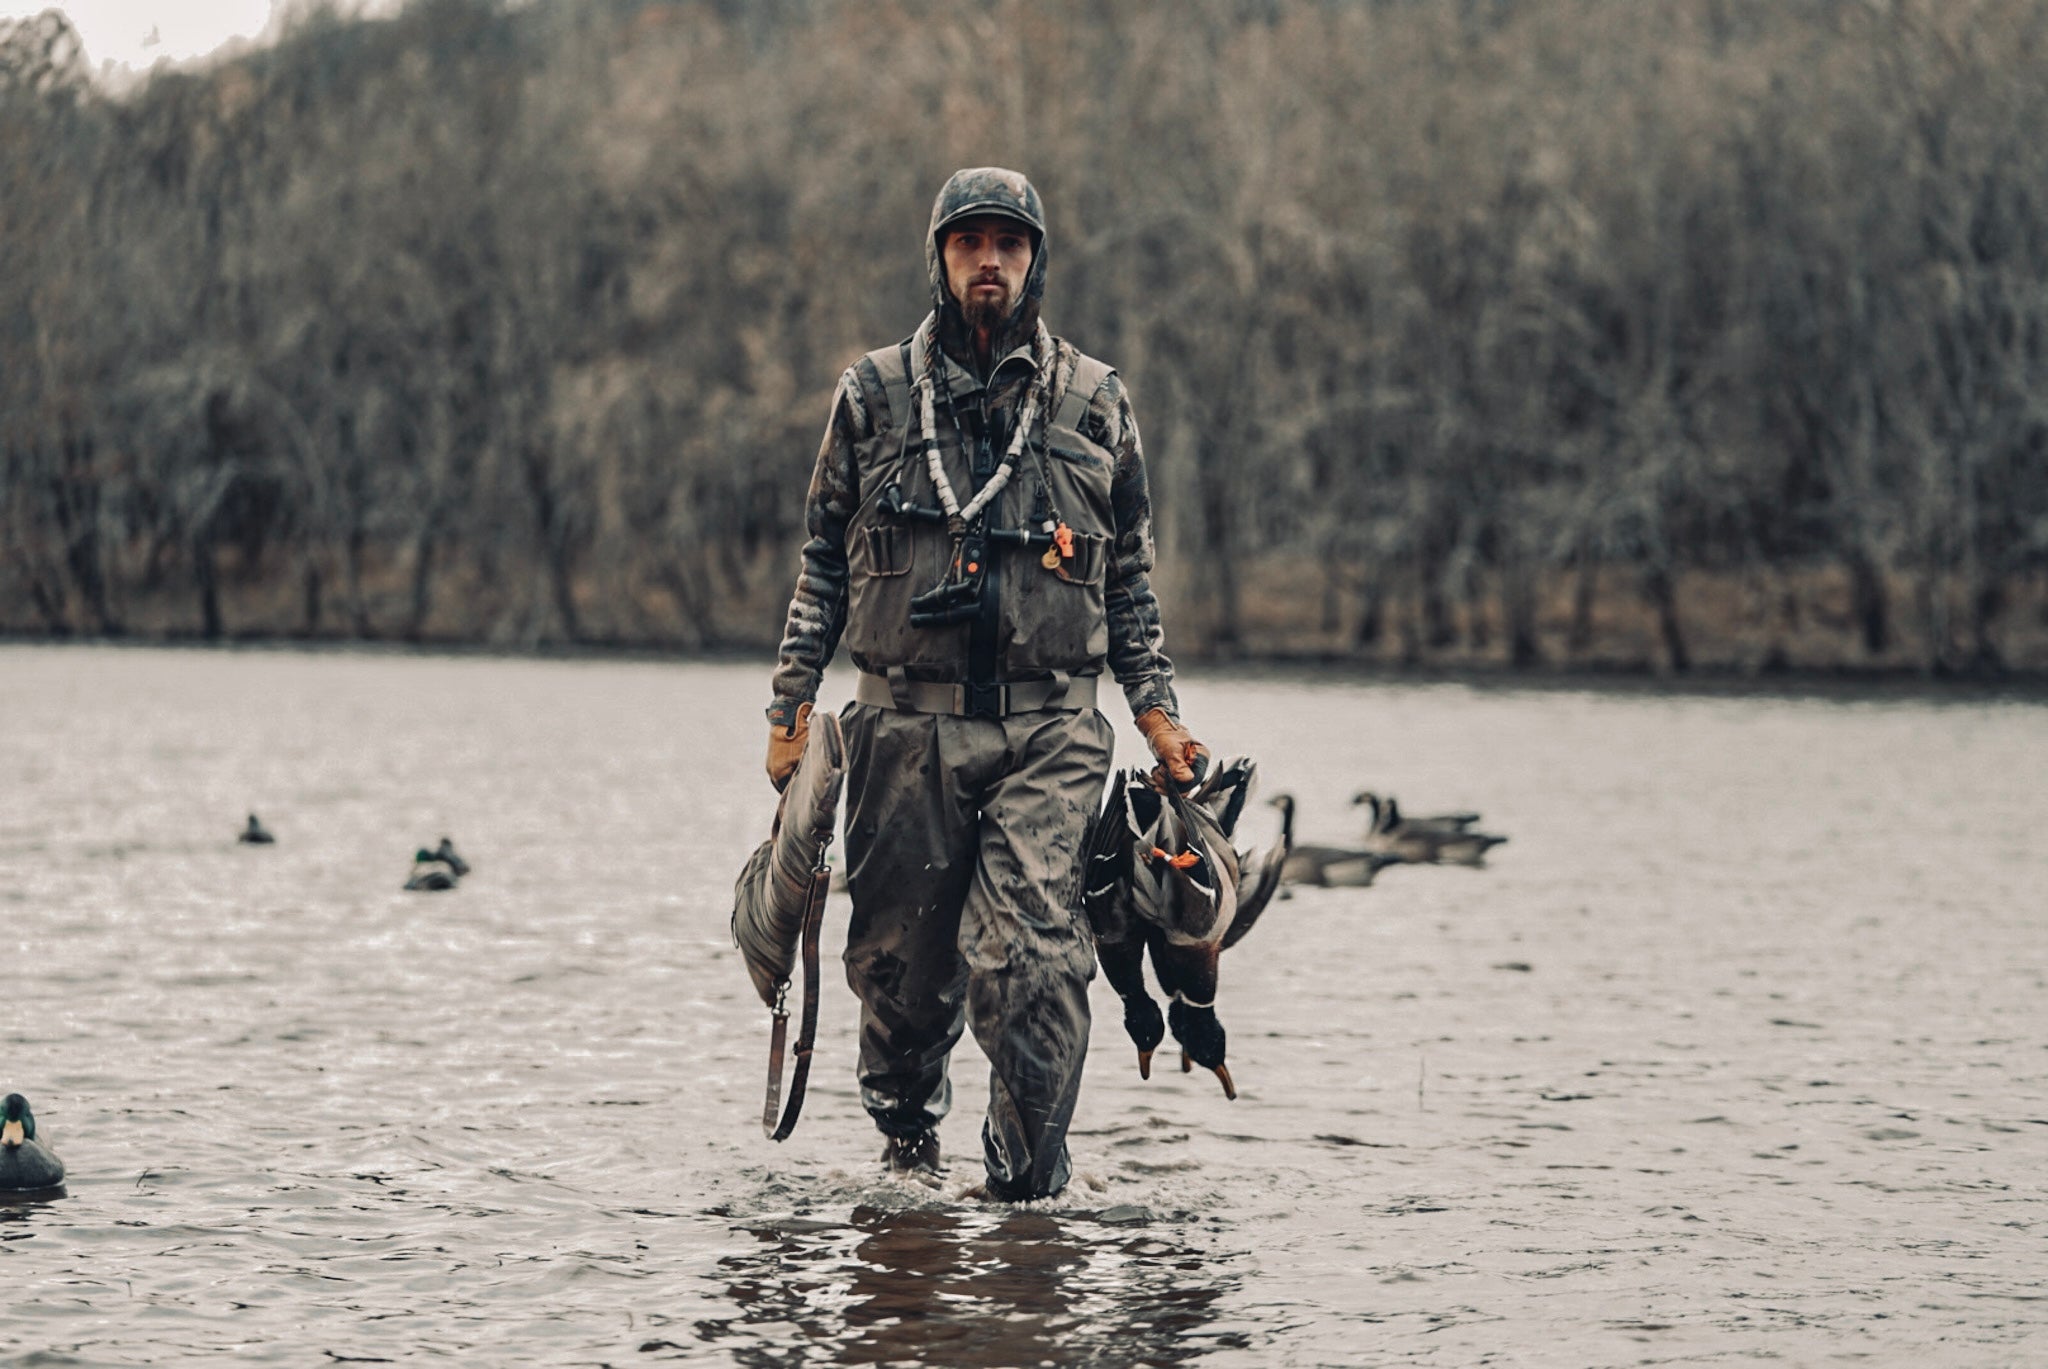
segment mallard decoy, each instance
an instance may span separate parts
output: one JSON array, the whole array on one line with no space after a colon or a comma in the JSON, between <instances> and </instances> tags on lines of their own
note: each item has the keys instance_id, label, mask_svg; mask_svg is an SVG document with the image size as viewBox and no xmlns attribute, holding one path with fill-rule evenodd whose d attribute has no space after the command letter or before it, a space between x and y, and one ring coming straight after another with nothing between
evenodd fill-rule
<instances>
[{"instance_id":1,"label":"mallard decoy","mask_svg":"<svg viewBox=\"0 0 2048 1369\"><path fill-rule=\"evenodd\" d=\"M403 887L407 891L443 891L457 888L460 872L437 852L431 852L422 848L416 851L411 872Z\"/></svg>"},{"instance_id":2,"label":"mallard decoy","mask_svg":"<svg viewBox=\"0 0 2048 1369\"><path fill-rule=\"evenodd\" d=\"M27 1099L19 1093L9 1093L0 1107L0 1190L22 1191L55 1188L63 1182L65 1168L46 1141L38 1139L36 1123Z\"/></svg>"},{"instance_id":3,"label":"mallard decoy","mask_svg":"<svg viewBox=\"0 0 2048 1369\"><path fill-rule=\"evenodd\" d=\"M1507 837L1471 830L1480 819L1477 813L1459 813L1417 817L1404 816L1395 799L1364 791L1355 796L1353 802L1367 806L1372 812L1366 839L1366 848L1387 854L1404 863L1446 863L1476 866L1482 864L1487 850L1506 841Z\"/></svg>"},{"instance_id":4,"label":"mallard decoy","mask_svg":"<svg viewBox=\"0 0 2048 1369\"><path fill-rule=\"evenodd\" d=\"M261 823L257 815L252 812L248 816L247 825L237 838L239 842L247 844L272 844L275 838Z\"/></svg>"},{"instance_id":5,"label":"mallard decoy","mask_svg":"<svg viewBox=\"0 0 2048 1369\"><path fill-rule=\"evenodd\" d=\"M1282 840L1287 852L1278 877L1282 883L1329 887L1363 887L1371 885L1380 870L1403 861L1397 856L1369 850L1293 842L1296 805L1292 794L1281 793L1269 801L1282 812Z\"/></svg>"},{"instance_id":6,"label":"mallard decoy","mask_svg":"<svg viewBox=\"0 0 2048 1369\"><path fill-rule=\"evenodd\" d=\"M443 835L438 846L432 855L433 859L445 863L457 877L466 877L471 871L470 865L457 854L450 839Z\"/></svg>"}]
</instances>

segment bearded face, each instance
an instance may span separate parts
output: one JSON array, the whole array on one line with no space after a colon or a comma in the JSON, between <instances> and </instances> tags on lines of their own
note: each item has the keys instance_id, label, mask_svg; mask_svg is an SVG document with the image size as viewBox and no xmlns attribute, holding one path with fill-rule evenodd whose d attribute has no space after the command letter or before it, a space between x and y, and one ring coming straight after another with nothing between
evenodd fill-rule
<instances>
[{"instance_id":1,"label":"bearded face","mask_svg":"<svg viewBox=\"0 0 2048 1369\"><path fill-rule=\"evenodd\" d=\"M1012 297L1007 287L998 282L974 287L973 291L962 306L963 315L970 329L978 333L994 331L1007 318L1012 306Z\"/></svg>"},{"instance_id":2,"label":"bearded face","mask_svg":"<svg viewBox=\"0 0 2048 1369\"><path fill-rule=\"evenodd\" d=\"M948 228L941 248L949 287L969 327L979 333L993 332L1016 309L1034 255L1031 229L1016 220L994 215L979 215L959 221Z\"/></svg>"}]
</instances>

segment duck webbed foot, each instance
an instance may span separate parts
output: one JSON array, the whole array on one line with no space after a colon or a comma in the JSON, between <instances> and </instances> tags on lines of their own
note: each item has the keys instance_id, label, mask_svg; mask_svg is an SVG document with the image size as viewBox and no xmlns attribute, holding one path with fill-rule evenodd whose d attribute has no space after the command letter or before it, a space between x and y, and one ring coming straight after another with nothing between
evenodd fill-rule
<instances>
[{"instance_id":1,"label":"duck webbed foot","mask_svg":"<svg viewBox=\"0 0 2048 1369\"><path fill-rule=\"evenodd\" d=\"M1226 1031L1215 1015L1213 1005L1192 1005L1177 999L1169 1005L1168 1018L1172 1032L1182 1049L1181 1060L1183 1072L1191 1072L1194 1065L1198 1063L1216 1074L1228 1099L1236 1099L1234 1083L1225 1063Z\"/></svg>"}]
</instances>

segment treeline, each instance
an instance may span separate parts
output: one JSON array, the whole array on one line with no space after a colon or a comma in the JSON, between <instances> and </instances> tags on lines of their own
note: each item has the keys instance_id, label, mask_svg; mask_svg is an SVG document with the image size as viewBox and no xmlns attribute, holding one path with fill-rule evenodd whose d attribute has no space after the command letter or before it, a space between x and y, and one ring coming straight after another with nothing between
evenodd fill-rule
<instances>
[{"instance_id":1,"label":"treeline","mask_svg":"<svg viewBox=\"0 0 2048 1369\"><path fill-rule=\"evenodd\" d=\"M310 11L275 45L109 96L88 81L75 38L56 15L0 25L0 631L760 646L774 642L795 566L803 493L832 384L856 354L904 335L923 310L921 236L931 194L955 166L999 161L1030 173L1051 210L1049 322L1126 375L1152 465L1171 640L1183 653L1323 653L1400 661L2048 671L2048 6L2024 0L1184 0L1102 6L1079 0L416 1L389 19Z\"/></svg>"}]
</instances>

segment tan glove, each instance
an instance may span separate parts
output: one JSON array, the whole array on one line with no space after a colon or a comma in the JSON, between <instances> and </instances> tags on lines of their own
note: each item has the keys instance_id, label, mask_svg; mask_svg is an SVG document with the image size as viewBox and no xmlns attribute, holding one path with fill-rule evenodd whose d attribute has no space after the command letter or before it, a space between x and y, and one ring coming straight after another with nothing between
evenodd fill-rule
<instances>
[{"instance_id":1,"label":"tan glove","mask_svg":"<svg viewBox=\"0 0 2048 1369\"><path fill-rule=\"evenodd\" d=\"M1199 782L1206 772L1210 756L1208 748L1194 739L1184 726L1162 707L1154 707L1134 719L1136 725L1161 763L1152 773L1153 786L1164 793L1169 777L1177 790L1186 790Z\"/></svg>"},{"instance_id":2,"label":"tan glove","mask_svg":"<svg viewBox=\"0 0 2048 1369\"><path fill-rule=\"evenodd\" d=\"M766 763L767 776L778 792L785 788L800 762L805 750L813 704L807 701L799 704L792 721L787 727L771 722Z\"/></svg>"}]
</instances>

